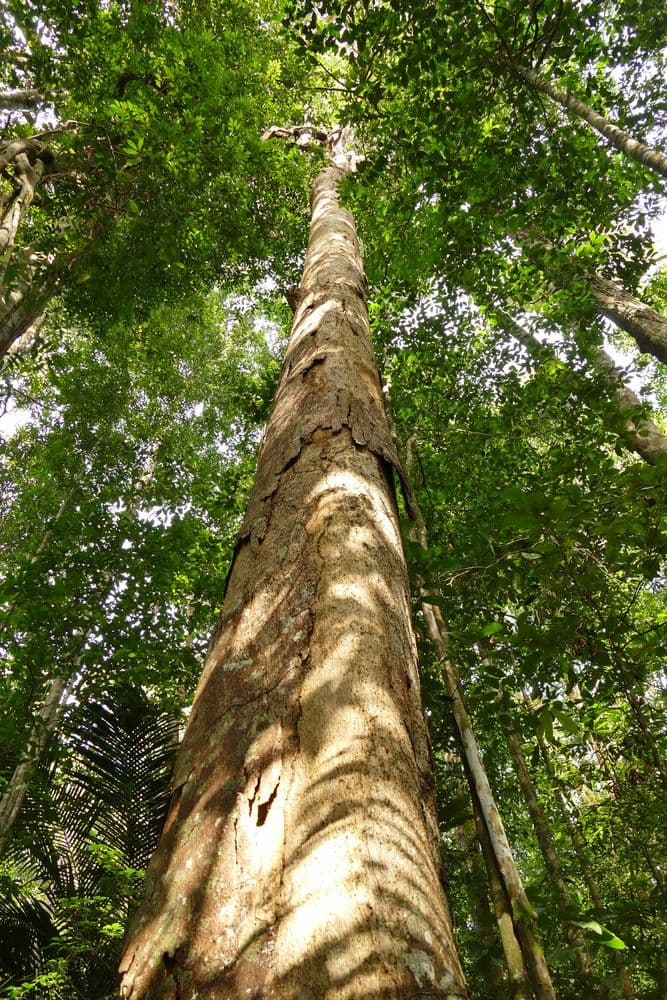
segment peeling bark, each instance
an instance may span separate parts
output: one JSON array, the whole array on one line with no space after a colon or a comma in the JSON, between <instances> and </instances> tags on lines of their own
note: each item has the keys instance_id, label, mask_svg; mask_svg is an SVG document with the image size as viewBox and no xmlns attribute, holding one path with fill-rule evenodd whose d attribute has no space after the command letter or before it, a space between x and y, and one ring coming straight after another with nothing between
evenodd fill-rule
<instances>
[{"instance_id":1,"label":"peeling bark","mask_svg":"<svg viewBox=\"0 0 667 1000\"><path fill-rule=\"evenodd\" d=\"M517 63L512 62L508 64L513 73L527 82L537 90L568 111L585 121L602 136L610 141L617 149L637 162L667 178L667 156L644 143L635 139L631 135L609 121L570 93L558 90L532 69Z\"/></svg>"},{"instance_id":2,"label":"peeling bark","mask_svg":"<svg viewBox=\"0 0 667 1000\"><path fill-rule=\"evenodd\" d=\"M467 997L439 875L439 836L435 818L429 741L420 701L415 642L410 623L407 578L390 475L395 458L373 357L364 297L364 278L352 217L337 205L336 186L344 172L331 166L318 175L313 188L311 236L293 328L271 416L259 454L257 476L230 574L221 618L215 630L174 775L174 795L162 839L147 873L147 898L133 921L121 967L123 998L347 1000Z\"/></svg>"}]
</instances>

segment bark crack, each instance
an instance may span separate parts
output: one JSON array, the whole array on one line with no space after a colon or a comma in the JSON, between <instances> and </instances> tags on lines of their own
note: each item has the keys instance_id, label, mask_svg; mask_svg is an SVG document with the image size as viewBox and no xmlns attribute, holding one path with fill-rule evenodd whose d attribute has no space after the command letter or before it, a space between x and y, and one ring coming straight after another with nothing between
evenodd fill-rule
<instances>
[{"instance_id":1,"label":"bark crack","mask_svg":"<svg viewBox=\"0 0 667 1000\"><path fill-rule=\"evenodd\" d=\"M257 778L254 790L248 800L248 808L249 816L252 812L253 806L257 795L259 791L261 782L261 772Z\"/></svg>"},{"instance_id":2,"label":"bark crack","mask_svg":"<svg viewBox=\"0 0 667 1000\"><path fill-rule=\"evenodd\" d=\"M276 797L280 783L280 780L278 780L273 790L269 796L268 799L258 805L257 818L256 826L260 827L263 826L266 820L269 811Z\"/></svg>"}]
</instances>

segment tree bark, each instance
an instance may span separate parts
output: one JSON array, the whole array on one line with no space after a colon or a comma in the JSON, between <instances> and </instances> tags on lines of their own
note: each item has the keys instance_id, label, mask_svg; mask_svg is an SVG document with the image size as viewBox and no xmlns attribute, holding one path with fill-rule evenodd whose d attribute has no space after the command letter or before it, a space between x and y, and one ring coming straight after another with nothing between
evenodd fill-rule
<instances>
[{"instance_id":1,"label":"tree bark","mask_svg":"<svg viewBox=\"0 0 667 1000\"><path fill-rule=\"evenodd\" d=\"M19 89L0 92L0 109L7 111L24 110L28 110L35 109L47 101L43 93L33 89Z\"/></svg>"},{"instance_id":2,"label":"tree bark","mask_svg":"<svg viewBox=\"0 0 667 1000\"><path fill-rule=\"evenodd\" d=\"M585 121L601 135L610 141L617 149L637 162L667 178L667 156L636 139L595 111L570 93L558 90L531 68L512 62L508 64L513 73L527 82L536 89L569 112Z\"/></svg>"},{"instance_id":3,"label":"tree bark","mask_svg":"<svg viewBox=\"0 0 667 1000\"><path fill-rule=\"evenodd\" d=\"M467 996L452 936L448 907L439 878L439 836L435 817L428 737L420 700L415 641L410 623L407 578L390 475L395 459L374 361L364 298L364 278L352 216L338 206L336 186L344 171L329 166L317 178L313 187L311 235L292 332L273 409L259 454L257 476L230 574L221 618L215 631L175 770L172 804L161 842L148 869L147 899L133 921L121 966L123 998L300 1000L309 997L331 1000Z\"/></svg>"},{"instance_id":4,"label":"tree bark","mask_svg":"<svg viewBox=\"0 0 667 1000\"><path fill-rule=\"evenodd\" d=\"M505 961L512 1000L532 1000L532 993L520 943L515 931L511 908L480 808L478 799L473 790L472 796L473 810L477 834L486 868L490 894L492 901Z\"/></svg>"},{"instance_id":5,"label":"tree bark","mask_svg":"<svg viewBox=\"0 0 667 1000\"><path fill-rule=\"evenodd\" d=\"M596 311L605 316L634 339L641 352L651 355L661 362L667 364L667 317L658 312L635 297L622 287L599 273L588 270L573 256L565 270L555 274L552 279L558 287L569 288L573 280L587 284L596 306ZM543 250L554 250L553 244L529 231L520 230L514 235L529 249L537 247ZM539 264L545 266L542 259Z\"/></svg>"},{"instance_id":6,"label":"tree bark","mask_svg":"<svg viewBox=\"0 0 667 1000\"><path fill-rule=\"evenodd\" d=\"M495 908L495 900L490 900L489 886L485 886L486 870L481 871L481 863L485 860L478 848L478 833L474 818L465 822L453 832L457 851L462 859L461 863L465 873L465 881L469 888L468 899L469 929L474 940L485 948L487 954L478 961L480 977L483 981L484 995L493 997L497 1000L508 1000L508 988L505 982L501 965L494 959L493 952L496 941L497 922L492 912ZM530 990L521 1000L531 1000ZM520 957L519 946L515 939L517 951ZM512 992L512 1000L516 1000L516 995Z\"/></svg>"},{"instance_id":7,"label":"tree bark","mask_svg":"<svg viewBox=\"0 0 667 1000\"><path fill-rule=\"evenodd\" d=\"M590 274L589 280L599 311L632 337L642 352L651 355L664 364L667 364L667 318L654 310L611 281L598 274Z\"/></svg>"},{"instance_id":8,"label":"tree bark","mask_svg":"<svg viewBox=\"0 0 667 1000\"><path fill-rule=\"evenodd\" d=\"M5 850L9 840L9 836L21 809L28 788L41 759L49 739L58 726L64 710L67 681L60 678L54 678L49 683L46 695L22 759L15 768L9 784L0 801L0 856Z\"/></svg>"},{"instance_id":9,"label":"tree bark","mask_svg":"<svg viewBox=\"0 0 667 1000\"><path fill-rule=\"evenodd\" d=\"M422 605L429 635L441 660L442 675L446 691L452 702L452 709L471 787L484 820L497 865L502 877L515 924L515 928L531 977L536 1000L557 1000L542 948L536 933L536 916L526 894L522 879L514 859L462 695L458 672L448 653L445 637L446 632L439 607L429 604L425 595Z\"/></svg>"}]
</instances>

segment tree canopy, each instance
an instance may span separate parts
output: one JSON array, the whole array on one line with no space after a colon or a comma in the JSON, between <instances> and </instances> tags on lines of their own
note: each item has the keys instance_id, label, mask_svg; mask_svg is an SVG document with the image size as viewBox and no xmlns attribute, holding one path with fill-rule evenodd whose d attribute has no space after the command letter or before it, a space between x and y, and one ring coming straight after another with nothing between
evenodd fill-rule
<instances>
[{"instance_id":1,"label":"tree canopy","mask_svg":"<svg viewBox=\"0 0 667 1000\"><path fill-rule=\"evenodd\" d=\"M404 470L397 487L420 639L423 693L433 741L443 849L459 949L472 997L512 997L495 918L493 880L446 673L429 627L429 607L438 609L445 644L527 894L558 997L664 997L667 973L658 942L664 930L664 693L667 464L667 277L652 228L665 206L667 14L662 3L576 0L427 0L410 6L387 0L234 0L20 0L0 5L0 337L3 409L0 467L0 658L0 997L112 998L121 939L166 808L167 776L219 606L278 373L306 240L309 186L322 156L305 142L261 143L269 126L354 127L358 167L341 191L361 234L375 352Z\"/></svg>"}]
</instances>

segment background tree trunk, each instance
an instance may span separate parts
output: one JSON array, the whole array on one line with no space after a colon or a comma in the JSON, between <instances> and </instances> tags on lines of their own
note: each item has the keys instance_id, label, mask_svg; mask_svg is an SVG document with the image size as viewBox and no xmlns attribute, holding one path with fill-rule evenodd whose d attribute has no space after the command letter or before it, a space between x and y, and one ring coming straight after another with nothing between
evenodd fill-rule
<instances>
[{"instance_id":1,"label":"background tree trunk","mask_svg":"<svg viewBox=\"0 0 667 1000\"><path fill-rule=\"evenodd\" d=\"M596 112L569 92L561 91L554 87L531 68L512 62L509 67L518 76L565 109L585 121L600 134L607 139L621 152L667 178L667 156L637 140Z\"/></svg>"},{"instance_id":2,"label":"background tree trunk","mask_svg":"<svg viewBox=\"0 0 667 1000\"><path fill-rule=\"evenodd\" d=\"M619 413L624 419L624 433L620 440L649 464L655 465L660 455L667 455L667 438L652 419L638 415L642 409L642 402L635 392L624 383L622 375L610 356L603 348L597 347L591 359L594 371L613 390ZM559 360L556 352L551 345L539 341L535 335L503 313L503 321L515 338L538 363ZM567 373L568 382L579 396L584 399L591 396L591 384L574 369L568 368ZM606 423L614 426L614 414L606 409Z\"/></svg>"},{"instance_id":3,"label":"background tree trunk","mask_svg":"<svg viewBox=\"0 0 667 1000\"><path fill-rule=\"evenodd\" d=\"M636 342L640 350L644 353L650 354L662 363L667 364L667 318L637 299L615 283L598 274L589 275L591 286L599 311L631 336Z\"/></svg>"},{"instance_id":4,"label":"background tree trunk","mask_svg":"<svg viewBox=\"0 0 667 1000\"><path fill-rule=\"evenodd\" d=\"M173 802L161 842L148 870L148 898L133 922L122 964L124 998L273 998L445 998L467 996L452 936L448 907L439 878L439 835L435 818L429 744L420 700L415 641L410 623L406 573L389 468L395 460L372 351L364 295L364 278L352 216L337 205L336 185L344 172L331 166L318 175L313 188L311 237L287 356L258 461L258 471L229 580L222 615L214 635L176 767Z\"/></svg>"}]
</instances>

